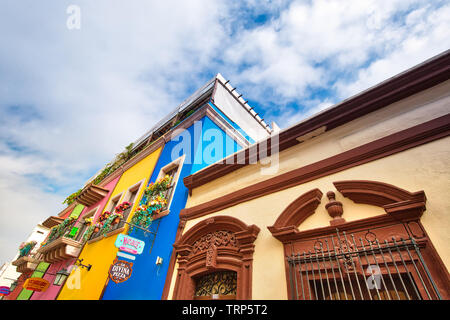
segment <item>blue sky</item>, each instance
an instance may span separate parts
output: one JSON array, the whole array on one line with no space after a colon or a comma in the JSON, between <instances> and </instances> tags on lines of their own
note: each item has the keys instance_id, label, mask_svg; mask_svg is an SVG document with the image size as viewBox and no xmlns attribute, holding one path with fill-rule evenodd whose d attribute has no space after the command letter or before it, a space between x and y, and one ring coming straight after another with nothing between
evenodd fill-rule
<instances>
[{"instance_id":1,"label":"blue sky","mask_svg":"<svg viewBox=\"0 0 450 320\"><path fill-rule=\"evenodd\" d=\"M81 187L87 179L167 113L218 72L223 74L269 123L273 121L284 128L450 48L450 4L446 1L391 0L387 1L336 0L324 1L215 1L211 0L169 1L29 1L5 0L0 5L0 117L3 121L0 129L0 263L10 260L36 224L61 210L64 197ZM70 30L66 28L67 8L72 3L81 8L81 30Z\"/></svg>"}]
</instances>

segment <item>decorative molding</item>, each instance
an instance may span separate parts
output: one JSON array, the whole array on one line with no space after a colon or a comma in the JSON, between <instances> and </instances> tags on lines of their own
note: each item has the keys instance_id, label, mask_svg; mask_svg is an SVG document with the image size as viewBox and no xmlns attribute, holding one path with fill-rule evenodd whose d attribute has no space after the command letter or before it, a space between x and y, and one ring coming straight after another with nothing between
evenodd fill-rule
<instances>
[{"instance_id":1,"label":"decorative molding","mask_svg":"<svg viewBox=\"0 0 450 320\"><path fill-rule=\"evenodd\" d=\"M349 222L343 222L339 223L339 229L344 230L366 226L372 227L378 225L397 222L400 220L407 221L420 219L425 209L426 196L423 191L412 193L392 185L376 181L362 180L347 180L333 183L342 194L358 203L368 204L381 207L385 210L387 214ZM284 243L305 238L331 233L335 231L336 225L301 231L297 228L304 220L314 212L320 202L313 206L309 207L309 210L292 210L289 217L288 208L303 207L307 207L313 198L313 190L318 194L321 190L315 189L304 194L298 198L285 209L277 219L274 225L268 228L274 237Z\"/></svg>"},{"instance_id":2,"label":"decorative molding","mask_svg":"<svg viewBox=\"0 0 450 320\"><path fill-rule=\"evenodd\" d=\"M330 191L326 194L329 201L325 206L326 210L327 210L329 215L334 219L330 221L331 225L335 226L346 222L344 218L342 218L343 212L343 204L340 202L335 200L335 193L332 191Z\"/></svg>"},{"instance_id":3,"label":"decorative molding","mask_svg":"<svg viewBox=\"0 0 450 320\"><path fill-rule=\"evenodd\" d=\"M194 277L214 271L221 270L228 270L237 272L238 285L236 299L251 299L251 278L254 247L254 242L260 230L256 225L247 225L239 219L227 216L217 216L217 217L206 219L198 223L176 240L174 247L178 262L177 278L174 290L173 299L192 299L194 295L195 284ZM170 286L170 282L166 282L166 286Z\"/></svg>"},{"instance_id":4,"label":"decorative molding","mask_svg":"<svg viewBox=\"0 0 450 320\"><path fill-rule=\"evenodd\" d=\"M293 227L295 228L303 222L307 218L313 214L320 203L323 194L320 190L316 188L307 192L303 194L291 203L280 215L277 219L273 226L268 227L269 231L273 234L275 234L289 230Z\"/></svg>"},{"instance_id":5,"label":"decorative molding","mask_svg":"<svg viewBox=\"0 0 450 320\"><path fill-rule=\"evenodd\" d=\"M420 219L425 209L426 196L423 191L413 193L389 184L375 181L360 180L338 181L333 184L345 196L357 203L373 205L381 207L385 210L386 214L353 221L340 223L338 229L340 233L368 233L370 229L372 234L376 232L380 241L385 240L391 241L393 237L398 240L414 237L420 248L425 262L428 266L440 292L444 299L449 299L450 285L450 276L442 260L433 245L421 223ZM283 243L285 256L289 256L307 250L315 245L319 238L335 234L338 228L334 225L301 231L297 229L298 221L302 221L303 213L300 209L297 218L286 219L281 228L268 227L274 237ZM292 299L289 277L289 266L286 259L285 264L288 289L288 296ZM276 221L275 226L285 214L285 209ZM306 193L303 197L307 200Z\"/></svg>"},{"instance_id":6,"label":"decorative molding","mask_svg":"<svg viewBox=\"0 0 450 320\"><path fill-rule=\"evenodd\" d=\"M336 188L343 196L348 198L357 203L367 204L381 207L405 201L415 201L426 202L426 197L424 191L412 193L405 190L389 184L375 181L361 180L348 180L344 181L332 182Z\"/></svg>"},{"instance_id":7,"label":"decorative molding","mask_svg":"<svg viewBox=\"0 0 450 320\"><path fill-rule=\"evenodd\" d=\"M180 216L190 219L196 218L231 207L237 204L276 192L283 190L338 172L398 153L423 144L448 136L450 133L450 114L441 117L407 129L336 155L319 161L252 185L204 203L188 208L184 209L180 212ZM185 185L187 180L192 179L192 175L185 178Z\"/></svg>"},{"instance_id":8,"label":"decorative molding","mask_svg":"<svg viewBox=\"0 0 450 320\"><path fill-rule=\"evenodd\" d=\"M406 98L450 79L450 50L447 51L419 65L381 83L336 105L332 108L318 114L313 117L294 126L284 130L279 133L279 152L299 143L296 139L320 128L324 128L328 131L372 112L383 108L391 104ZM231 162L227 162L223 161L213 164L194 174L185 178L185 185L191 191L192 189L214 180L249 164L249 149L246 148L230 156L236 159L245 159L244 165L237 161ZM270 146L270 138L256 145L266 145ZM261 160L258 154L258 160ZM245 156L240 155L244 153Z\"/></svg>"}]
</instances>

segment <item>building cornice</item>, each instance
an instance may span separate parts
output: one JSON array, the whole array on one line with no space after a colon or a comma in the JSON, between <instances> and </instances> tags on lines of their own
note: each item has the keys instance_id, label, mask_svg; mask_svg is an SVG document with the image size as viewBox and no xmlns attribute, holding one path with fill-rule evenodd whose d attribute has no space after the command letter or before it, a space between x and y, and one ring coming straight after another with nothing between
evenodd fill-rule
<instances>
[{"instance_id":1,"label":"building cornice","mask_svg":"<svg viewBox=\"0 0 450 320\"><path fill-rule=\"evenodd\" d=\"M278 148L280 152L301 142L296 139L321 128L323 132L329 131L344 124L399 101L450 79L450 50L449 50L427 61L354 96L306 120L279 132L279 143ZM252 163L254 159L249 159L249 147L235 153L226 158L235 158L231 160L224 160L209 166L191 175L184 178L184 182L189 191L204 184L221 177ZM271 139L270 137L257 144L259 149L267 145L270 149ZM256 161L262 160L258 152ZM238 162L237 159L246 159ZM270 157L270 152L266 155Z\"/></svg>"},{"instance_id":2,"label":"building cornice","mask_svg":"<svg viewBox=\"0 0 450 320\"><path fill-rule=\"evenodd\" d=\"M338 172L398 153L420 145L446 137L450 135L450 112L449 114L393 134L344 152L319 161L290 171L280 175L249 186L201 204L188 208L183 209L180 213L180 218L189 219L197 218L235 205L244 202L292 187Z\"/></svg>"}]
</instances>

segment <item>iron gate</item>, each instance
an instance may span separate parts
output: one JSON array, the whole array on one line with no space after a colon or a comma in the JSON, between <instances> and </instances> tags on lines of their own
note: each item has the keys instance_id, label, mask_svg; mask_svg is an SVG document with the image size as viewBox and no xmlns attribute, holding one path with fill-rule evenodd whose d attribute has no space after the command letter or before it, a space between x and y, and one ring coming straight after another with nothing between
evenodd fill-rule
<instances>
[{"instance_id":1,"label":"iron gate","mask_svg":"<svg viewBox=\"0 0 450 320\"><path fill-rule=\"evenodd\" d=\"M336 235L317 239L310 250L297 253L287 257L291 295L291 299L302 300L399 300L442 299L420 252L419 244L412 238L386 240L380 243L375 234L369 230L365 233L364 237L355 238L354 234L349 235L336 229Z\"/></svg>"}]
</instances>

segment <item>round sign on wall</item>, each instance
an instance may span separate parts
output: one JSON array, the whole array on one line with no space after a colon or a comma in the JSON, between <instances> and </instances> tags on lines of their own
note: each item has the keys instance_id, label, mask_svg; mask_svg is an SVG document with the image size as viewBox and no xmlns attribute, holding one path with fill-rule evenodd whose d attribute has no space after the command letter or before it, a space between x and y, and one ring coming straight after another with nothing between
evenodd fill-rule
<instances>
[{"instance_id":1,"label":"round sign on wall","mask_svg":"<svg viewBox=\"0 0 450 320\"><path fill-rule=\"evenodd\" d=\"M110 279L116 283L120 283L125 281L129 279L131 275L132 271L132 267L133 263L121 260L119 260L116 258L111 266L109 270L109 275Z\"/></svg>"},{"instance_id":2,"label":"round sign on wall","mask_svg":"<svg viewBox=\"0 0 450 320\"><path fill-rule=\"evenodd\" d=\"M6 286L0 286L0 296L6 296L10 294L10 288Z\"/></svg>"}]
</instances>

